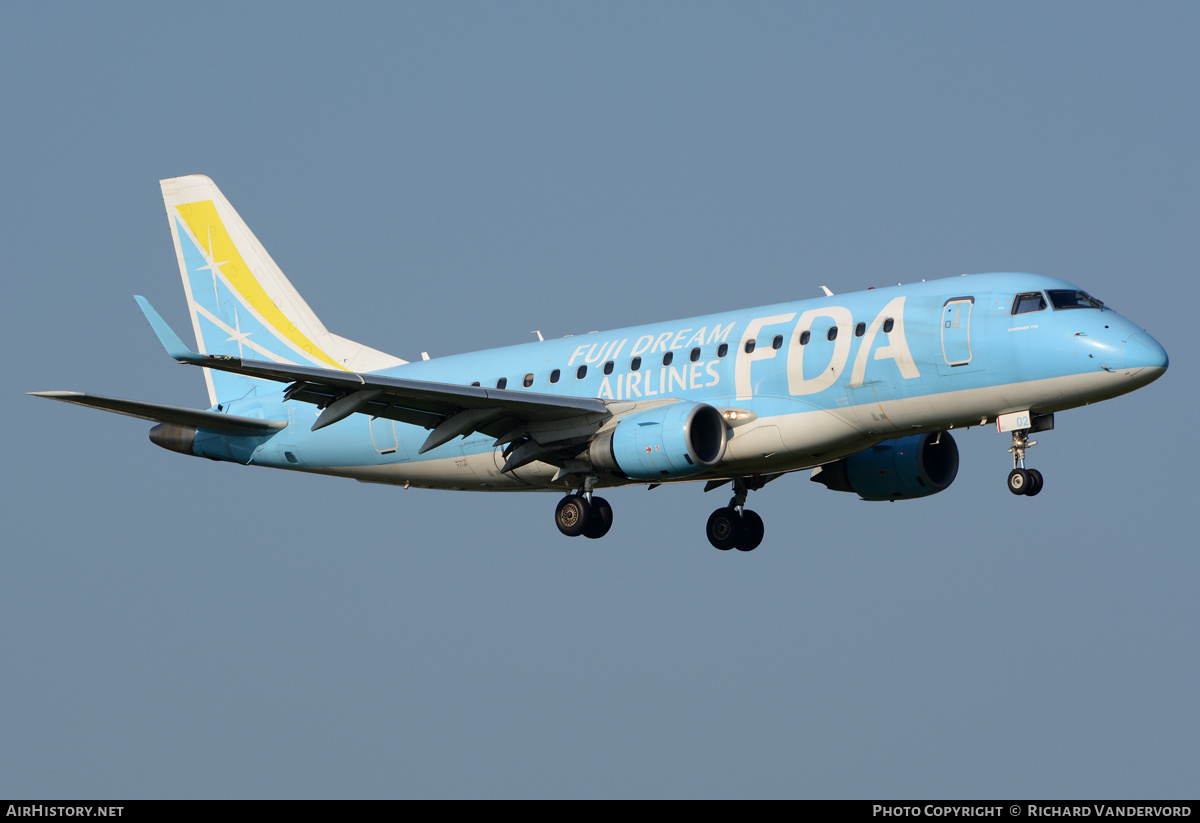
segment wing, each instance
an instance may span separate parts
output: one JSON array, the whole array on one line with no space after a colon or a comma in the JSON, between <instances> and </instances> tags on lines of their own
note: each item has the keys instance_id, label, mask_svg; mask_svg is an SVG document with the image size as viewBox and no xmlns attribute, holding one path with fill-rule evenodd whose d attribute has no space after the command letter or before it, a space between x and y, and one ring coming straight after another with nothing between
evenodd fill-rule
<instances>
[{"instance_id":1,"label":"wing","mask_svg":"<svg viewBox=\"0 0 1200 823\"><path fill-rule=\"evenodd\" d=\"M478 431L496 438L495 445L507 444L505 472L539 459L557 464L573 455L612 414L606 404L598 398L561 396L448 384L245 359L224 355L202 355L188 349L143 297L136 299L170 355L180 362L286 384L285 399L311 403L324 410L312 426L314 431L357 413L391 419L432 430L418 453L423 453L463 435Z\"/></svg>"}]
</instances>

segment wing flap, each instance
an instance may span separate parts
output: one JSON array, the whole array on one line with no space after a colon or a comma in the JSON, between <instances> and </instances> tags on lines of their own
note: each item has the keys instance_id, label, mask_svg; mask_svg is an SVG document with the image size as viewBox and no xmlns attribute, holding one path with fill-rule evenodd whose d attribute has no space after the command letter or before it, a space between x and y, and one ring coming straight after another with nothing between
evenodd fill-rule
<instances>
[{"instance_id":1,"label":"wing flap","mask_svg":"<svg viewBox=\"0 0 1200 823\"><path fill-rule=\"evenodd\" d=\"M455 416L467 412L478 412L465 419L473 421L471 426L461 427L464 435L477 431L499 438L520 424L559 423L572 420L602 420L611 416L607 405L598 398L561 396L422 381L371 374L359 374L218 356L204 358L203 364L191 359L181 361L289 384L285 397L330 409L343 398L359 392L372 392L372 397L356 409L360 413L433 429Z\"/></svg>"}]
</instances>

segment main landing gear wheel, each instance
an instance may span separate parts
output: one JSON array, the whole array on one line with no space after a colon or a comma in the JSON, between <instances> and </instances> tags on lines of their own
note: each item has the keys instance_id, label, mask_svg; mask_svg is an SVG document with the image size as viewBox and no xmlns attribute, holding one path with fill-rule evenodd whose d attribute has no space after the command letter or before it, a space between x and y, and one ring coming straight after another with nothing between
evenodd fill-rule
<instances>
[{"instance_id":1,"label":"main landing gear wheel","mask_svg":"<svg viewBox=\"0 0 1200 823\"><path fill-rule=\"evenodd\" d=\"M591 506L582 495L569 495L562 499L556 508L555 517L556 524L561 533L572 538L584 534L589 522L591 513ZM611 525L611 508L609 521Z\"/></svg>"},{"instance_id":2,"label":"main landing gear wheel","mask_svg":"<svg viewBox=\"0 0 1200 823\"><path fill-rule=\"evenodd\" d=\"M760 516L752 510L742 510L741 534L735 547L740 551L747 552L752 551L760 545L763 539L765 532L764 524Z\"/></svg>"},{"instance_id":3,"label":"main landing gear wheel","mask_svg":"<svg viewBox=\"0 0 1200 823\"><path fill-rule=\"evenodd\" d=\"M727 507L713 512L707 522L706 531L710 543L719 550L726 551L734 548L740 535L742 519L735 508Z\"/></svg>"},{"instance_id":4,"label":"main landing gear wheel","mask_svg":"<svg viewBox=\"0 0 1200 823\"><path fill-rule=\"evenodd\" d=\"M713 511L706 526L707 536L711 544L720 551L727 551L734 548L744 552L752 551L760 545L763 539L765 530L761 517L751 510L744 510L739 513L737 509L732 506Z\"/></svg>"},{"instance_id":5,"label":"main landing gear wheel","mask_svg":"<svg viewBox=\"0 0 1200 823\"><path fill-rule=\"evenodd\" d=\"M749 490L762 488L771 478L763 478L756 475L750 478L738 477L733 478L734 494L727 507L714 511L709 517L706 527L706 534L711 544L720 551L727 551L734 548L744 552L754 551L763 541L765 528L761 517L755 512L744 508Z\"/></svg>"},{"instance_id":6,"label":"main landing gear wheel","mask_svg":"<svg viewBox=\"0 0 1200 823\"><path fill-rule=\"evenodd\" d=\"M612 525L613 519L613 510L605 499L593 496L590 503L590 510L582 533L586 537L592 539L600 538L607 534Z\"/></svg>"}]
</instances>

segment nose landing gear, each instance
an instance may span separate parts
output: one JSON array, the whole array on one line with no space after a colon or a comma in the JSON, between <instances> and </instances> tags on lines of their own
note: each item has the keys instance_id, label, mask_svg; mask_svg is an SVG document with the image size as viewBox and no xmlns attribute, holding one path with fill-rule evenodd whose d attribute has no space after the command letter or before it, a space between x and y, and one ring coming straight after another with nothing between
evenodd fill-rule
<instances>
[{"instance_id":1,"label":"nose landing gear","mask_svg":"<svg viewBox=\"0 0 1200 823\"><path fill-rule=\"evenodd\" d=\"M1035 496L1043 489L1043 477L1039 470L1025 468L1025 453L1027 448L1034 446L1038 442L1028 439L1029 429L1012 430L1012 446L1009 450L1013 455L1014 468L1008 475L1007 484L1009 491L1015 495Z\"/></svg>"}]
</instances>

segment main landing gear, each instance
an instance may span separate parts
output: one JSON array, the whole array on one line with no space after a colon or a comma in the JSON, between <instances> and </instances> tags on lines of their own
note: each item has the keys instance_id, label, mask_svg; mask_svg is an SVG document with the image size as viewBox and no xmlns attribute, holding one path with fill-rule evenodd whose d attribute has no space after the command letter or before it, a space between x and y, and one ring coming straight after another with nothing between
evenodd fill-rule
<instances>
[{"instance_id":1,"label":"main landing gear","mask_svg":"<svg viewBox=\"0 0 1200 823\"><path fill-rule=\"evenodd\" d=\"M613 511L610 505L605 499L591 494L597 478L588 476L579 492L568 495L561 500L556 508L555 521L558 528L565 536L574 537L582 535L588 538L597 539L608 533L613 523Z\"/></svg>"},{"instance_id":2,"label":"main landing gear","mask_svg":"<svg viewBox=\"0 0 1200 823\"><path fill-rule=\"evenodd\" d=\"M745 508L748 491L762 488L770 480L779 475L733 479L734 494L727 507L714 511L707 521L706 532L711 545L722 551L734 549L745 552L754 551L764 539L764 524L759 514ZM598 478L588 475L579 490L564 497L556 506L555 521L560 532L569 537L584 536L595 540L607 534L613 523L613 510L607 501L592 493ZM731 481L726 479L710 482L709 489Z\"/></svg>"},{"instance_id":3,"label":"main landing gear","mask_svg":"<svg viewBox=\"0 0 1200 823\"><path fill-rule=\"evenodd\" d=\"M706 528L708 539L715 548L725 551L735 548L744 552L752 551L760 545L764 536L764 525L760 516L753 511L744 508L748 492L747 485L744 478L735 478L734 483L734 495L727 507L715 510L709 517Z\"/></svg>"},{"instance_id":4,"label":"main landing gear","mask_svg":"<svg viewBox=\"0 0 1200 823\"><path fill-rule=\"evenodd\" d=\"M1015 495L1035 496L1043 489L1043 477L1039 470L1025 468L1025 453L1027 448L1034 446L1037 442L1028 439L1029 429L1012 431L1012 446L1009 450L1013 455L1014 468L1008 475L1007 483L1009 491Z\"/></svg>"}]
</instances>

